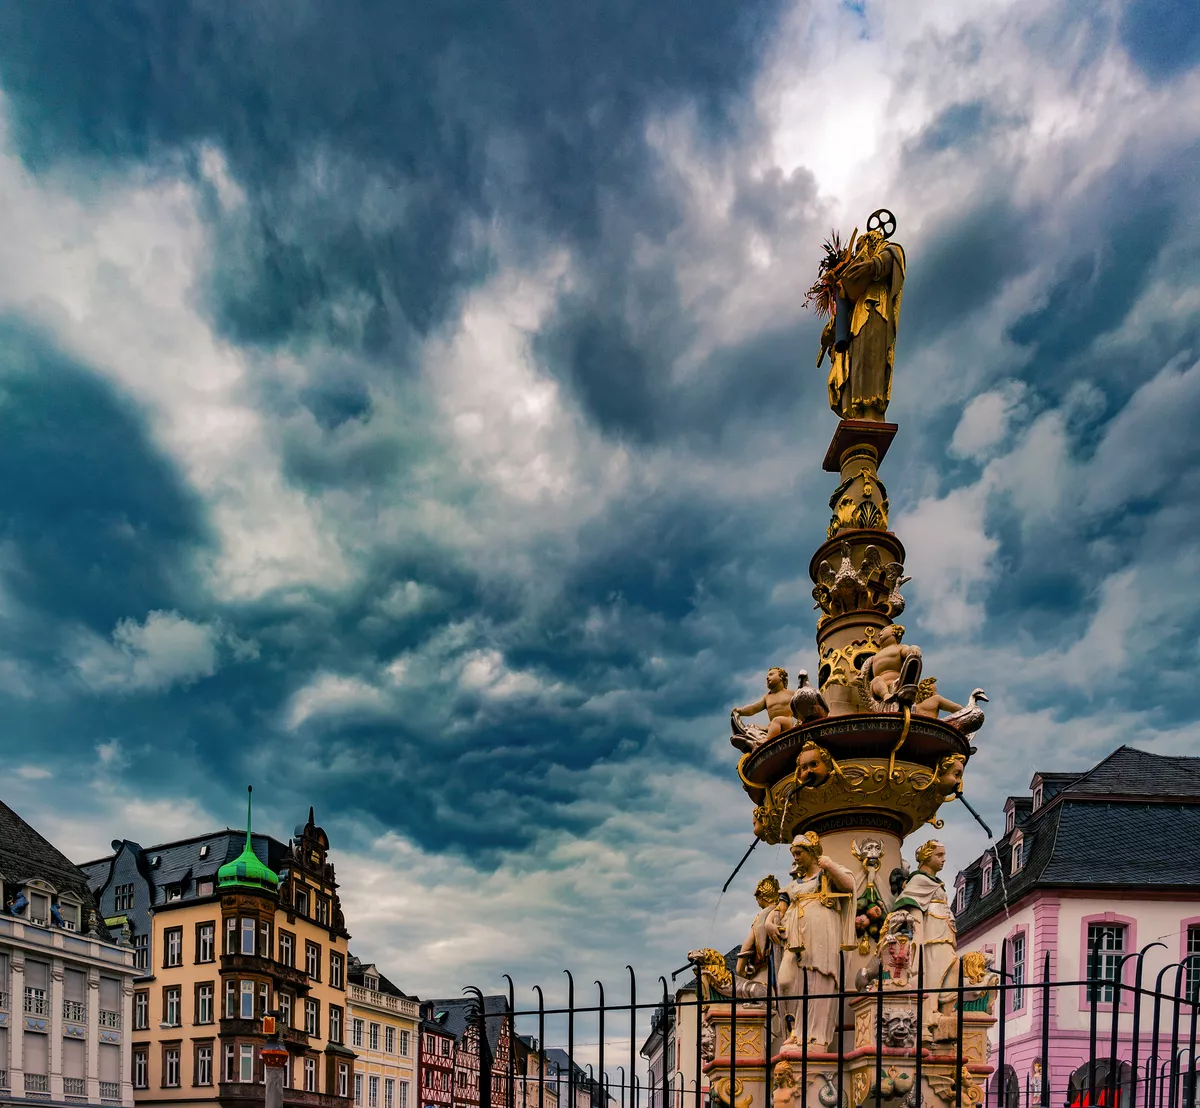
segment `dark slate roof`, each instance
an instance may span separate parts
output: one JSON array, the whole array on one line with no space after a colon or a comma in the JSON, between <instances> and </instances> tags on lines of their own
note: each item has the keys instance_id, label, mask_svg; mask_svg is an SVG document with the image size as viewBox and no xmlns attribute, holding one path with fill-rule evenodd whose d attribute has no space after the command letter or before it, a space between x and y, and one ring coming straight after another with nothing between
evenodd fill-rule
<instances>
[{"instance_id":1,"label":"dark slate roof","mask_svg":"<svg viewBox=\"0 0 1200 1108\"><path fill-rule=\"evenodd\" d=\"M1107 794L1124 796L1138 795L1200 798L1200 757L1162 756L1122 746L1091 770L1062 790L1067 793Z\"/></svg>"},{"instance_id":2,"label":"dark slate roof","mask_svg":"<svg viewBox=\"0 0 1200 1108\"><path fill-rule=\"evenodd\" d=\"M236 858L244 849L246 834L244 830L227 829L222 831L173 842L143 848L135 843L116 840L113 844L115 851L124 845L141 854L139 870L154 889L152 904L156 906L167 903L166 888L181 884L181 899L185 901L196 896L196 881L211 878L215 881L217 870L227 862ZM256 857L277 873L289 867L291 854L288 846L269 836L252 834L252 846ZM99 891L107 885L116 853L81 865L81 869L87 874L93 890ZM208 848L206 856L200 856L204 847Z\"/></svg>"},{"instance_id":3,"label":"dark slate roof","mask_svg":"<svg viewBox=\"0 0 1200 1108\"><path fill-rule=\"evenodd\" d=\"M0 802L0 874L10 886L40 877L60 892L69 891L79 897L83 905L83 918L80 922L82 931L87 931L87 913L96 906L87 875L22 818L4 803ZM97 931L104 940L112 941L112 937L99 919Z\"/></svg>"},{"instance_id":4,"label":"dark slate roof","mask_svg":"<svg viewBox=\"0 0 1200 1108\"><path fill-rule=\"evenodd\" d=\"M459 997L450 999L436 999L426 1002L431 1006L435 1020L459 1042L471 1023L475 1021L478 1002L475 997ZM503 1021L498 1018L510 1012L507 997L500 995L485 995L484 999L484 1012L489 1044L494 1053L498 1048L499 1036ZM444 1012L444 1019L439 1016Z\"/></svg>"},{"instance_id":5,"label":"dark slate roof","mask_svg":"<svg viewBox=\"0 0 1200 1108\"><path fill-rule=\"evenodd\" d=\"M961 935L1000 912L1036 887L1200 888L1200 857L1175 845L1200 839L1200 758L1158 756L1122 746L1085 774L1038 774L1043 782L1043 805L997 843L991 866L999 870L990 893L981 893L985 854L960 871L967 893L966 908L956 913ZM1019 833L1025 842L1025 862L1015 875L1010 874L1013 839ZM1048 781L1053 776L1056 794L1046 801Z\"/></svg>"},{"instance_id":6,"label":"dark slate roof","mask_svg":"<svg viewBox=\"0 0 1200 1108\"><path fill-rule=\"evenodd\" d=\"M1034 776L1041 778L1043 785L1043 803L1046 803L1065 788L1072 784L1085 774L1081 773L1070 773L1055 772L1051 773L1039 773Z\"/></svg>"}]
</instances>

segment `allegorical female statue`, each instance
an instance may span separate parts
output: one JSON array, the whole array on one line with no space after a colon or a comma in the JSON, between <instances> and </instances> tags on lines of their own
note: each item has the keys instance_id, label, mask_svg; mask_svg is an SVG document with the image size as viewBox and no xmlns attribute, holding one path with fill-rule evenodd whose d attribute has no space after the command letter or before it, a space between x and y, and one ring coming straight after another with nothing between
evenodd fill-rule
<instances>
[{"instance_id":1,"label":"allegorical female statue","mask_svg":"<svg viewBox=\"0 0 1200 1108\"><path fill-rule=\"evenodd\" d=\"M793 882L787 887L788 905L775 921L776 937L784 948L777 979L781 998L781 1010L792 1018L793 1029L788 1041L798 1044L804 1029L801 1024L803 991L805 969L809 997L807 1035L812 1050L824 1051L834 1039L837 1024L839 959L841 951L854 943L855 878L851 872L821 853L821 842L813 831L795 837L791 845Z\"/></svg>"},{"instance_id":2,"label":"allegorical female statue","mask_svg":"<svg viewBox=\"0 0 1200 1108\"><path fill-rule=\"evenodd\" d=\"M809 291L807 301L830 318L822 334L818 368L828 351L831 361L828 382L830 408L844 418L883 421L890 400L895 341L905 273L904 248L886 238L895 227L894 216L883 210L872 215L866 234L853 237L843 250L836 234L825 244L826 254L821 263L818 279Z\"/></svg>"},{"instance_id":3,"label":"allegorical female statue","mask_svg":"<svg viewBox=\"0 0 1200 1108\"><path fill-rule=\"evenodd\" d=\"M916 849L917 869L909 876L901 893L895 901L893 911L907 910L917 921L914 943L922 949L924 980L928 989L937 990L956 957L956 923L944 885L938 874L945 865L946 853L944 845L936 840L929 840ZM937 1004L926 1005L932 1010Z\"/></svg>"}]
</instances>

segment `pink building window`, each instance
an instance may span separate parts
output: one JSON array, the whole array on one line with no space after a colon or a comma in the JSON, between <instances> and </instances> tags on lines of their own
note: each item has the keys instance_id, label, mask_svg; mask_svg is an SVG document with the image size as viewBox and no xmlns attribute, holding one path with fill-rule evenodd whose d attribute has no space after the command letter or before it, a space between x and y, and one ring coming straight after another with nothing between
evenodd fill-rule
<instances>
[{"instance_id":1,"label":"pink building window","mask_svg":"<svg viewBox=\"0 0 1200 1108\"><path fill-rule=\"evenodd\" d=\"M1087 979L1097 979L1095 984L1085 984L1080 987L1080 1009L1088 1008L1094 1001L1100 1009L1111 1009L1117 991L1113 982L1121 981L1120 1008L1132 1009L1132 973L1133 959L1126 956L1137 952L1137 924L1134 918L1119 915L1113 912L1105 912L1083 918L1081 922L1081 965L1085 966Z\"/></svg>"}]
</instances>

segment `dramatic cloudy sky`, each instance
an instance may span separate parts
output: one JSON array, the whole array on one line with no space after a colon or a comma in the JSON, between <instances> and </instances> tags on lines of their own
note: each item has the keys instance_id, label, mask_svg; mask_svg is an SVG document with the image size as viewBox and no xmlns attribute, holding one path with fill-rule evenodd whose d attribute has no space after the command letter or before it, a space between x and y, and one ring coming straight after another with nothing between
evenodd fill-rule
<instances>
[{"instance_id":1,"label":"dramatic cloudy sky","mask_svg":"<svg viewBox=\"0 0 1200 1108\"><path fill-rule=\"evenodd\" d=\"M816 668L807 557L823 536L832 481L819 468L834 423L814 361L819 323L800 306L825 234L889 205L910 258L892 411L902 428L884 472L912 575L906 623L951 697L982 684L993 698L967 792L993 820L1034 769L1083 768L1120 743L1200 755L1195 674L1200 663L1200 438L1200 8L1186 0L761 0L219 4L200 0L45 3L0 4L0 686L6 800L82 861L121 835L149 843L242 821L244 785L256 785L259 828L285 838L311 802L333 838L355 948L412 991L453 994L464 983L556 981L671 970L691 945L730 945L743 935L753 880L784 858L765 847L718 909L717 889L751 838L727 736L727 709L756 695L768 665ZM986 839L959 809L948 820L953 866L981 852Z\"/></svg>"}]
</instances>

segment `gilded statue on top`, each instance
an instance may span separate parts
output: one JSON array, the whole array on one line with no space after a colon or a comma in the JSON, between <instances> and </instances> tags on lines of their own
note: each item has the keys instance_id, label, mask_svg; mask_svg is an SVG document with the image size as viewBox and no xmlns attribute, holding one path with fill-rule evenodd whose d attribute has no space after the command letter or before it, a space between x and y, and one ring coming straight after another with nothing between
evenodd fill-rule
<instances>
[{"instance_id":1,"label":"gilded statue on top","mask_svg":"<svg viewBox=\"0 0 1200 1108\"><path fill-rule=\"evenodd\" d=\"M904 249L889 240L896 228L895 217L884 208L873 213L861 238L856 229L844 248L836 232L827 240L817 279L807 294L806 301L828 320L821 337L821 347L817 362L819 368L828 352L830 359L828 390L830 408L844 419L884 420L891 394L894 348L906 267Z\"/></svg>"}]
</instances>

